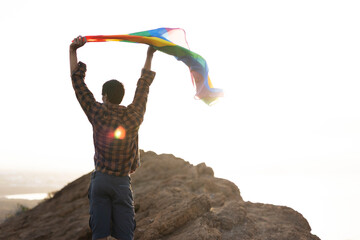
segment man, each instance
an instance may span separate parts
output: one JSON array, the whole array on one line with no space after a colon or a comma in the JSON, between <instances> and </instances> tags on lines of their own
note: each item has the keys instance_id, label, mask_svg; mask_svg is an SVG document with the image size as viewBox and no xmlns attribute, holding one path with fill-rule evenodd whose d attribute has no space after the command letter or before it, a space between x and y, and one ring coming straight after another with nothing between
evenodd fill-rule
<instances>
[{"instance_id":1,"label":"man","mask_svg":"<svg viewBox=\"0 0 360 240\"><path fill-rule=\"evenodd\" d=\"M70 46L70 64L72 83L77 98L81 106L93 128L93 137L95 149L94 162L95 166L95 170L92 175L89 191L90 209L90 219L89 223L92 230L92 239L106 239L110 236L123 240L133 239L133 235L136 224L130 178L130 174L133 173L140 164L138 141L138 131L146 110L147 97L149 92L149 88L155 76L155 72L151 71L151 65L153 54L156 50L153 47L149 46L145 63L141 76L137 83L137 87L134 98L132 103L126 107L118 104L121 103L125 91L122 83L116 80L111 80L104 83L102 90L102 96L103 103L96 102L95 98L84 82L86 67L84 63L78 62L76 50L81 47L86 43L86 39L80 36L73 40Z\"/></svg>"}]
</instances>

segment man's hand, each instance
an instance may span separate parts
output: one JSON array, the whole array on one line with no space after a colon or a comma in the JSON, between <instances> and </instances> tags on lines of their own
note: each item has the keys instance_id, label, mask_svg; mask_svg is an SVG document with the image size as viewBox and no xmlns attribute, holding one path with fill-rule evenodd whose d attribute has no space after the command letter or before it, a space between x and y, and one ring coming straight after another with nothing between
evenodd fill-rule
<instances>
[{"instance_id":1,"label":"man's hand","mask_svg":"<svg viewBox=\"0 0 360 240\"><path fill-rule=\"evenodd\" d=\"M85 37L79 36L78 37L74 39L70 46L70 50L75 50L81 47L87 42Z\"/></svg>"}]
</instances>

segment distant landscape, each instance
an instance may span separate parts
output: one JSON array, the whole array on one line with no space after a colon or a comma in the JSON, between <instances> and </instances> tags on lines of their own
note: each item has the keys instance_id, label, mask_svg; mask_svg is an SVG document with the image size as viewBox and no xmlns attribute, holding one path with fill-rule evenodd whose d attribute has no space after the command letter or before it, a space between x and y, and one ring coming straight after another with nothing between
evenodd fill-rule
<instances>
[{"instance_id":1,"label":"distant landscape","mask_svg":"<svg viewBox=\"0 0 360 240\"><path fill-rule=\"evenodd\" d=\"M0 223L4 222L4 221L12 216L16 215L16 213L23 211L22 207L25 207L30 209L37 205L41 200L34 200L16 199L12 199L0 198Z\"/></svg>"},{"instance_id":2,"label":"distant landscape","mask_svg":"<svg viewBox=\"0 0 360 240\"><path fill-rule=\"evenodd\" d=\"M18 212L18 211L22 211L23 207L27 208L31 208L37 205L41 200L15 199L7 199L6 197L10 195L22 194L41 193L52 193L59 190L68 183L79 177L82 173L64 173L56 172L58 173L50 172L31 172L12 170L8 170L6 171L2 170L0 174L0 223L1 223Z\"/></svg>"}]
</instances>

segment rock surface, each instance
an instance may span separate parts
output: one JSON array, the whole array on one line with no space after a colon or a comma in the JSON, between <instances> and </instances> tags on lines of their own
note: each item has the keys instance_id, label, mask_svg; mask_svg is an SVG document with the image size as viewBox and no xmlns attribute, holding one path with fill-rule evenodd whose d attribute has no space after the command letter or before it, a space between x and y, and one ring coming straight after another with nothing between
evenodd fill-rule
<instances>
[{"instance_id":1,"label":"rock surface","mask_svg":"<svg viewBox=\"0 0 360 240\"><path fill-rule=\"evenodd\" d=\"M196 166L168 154L158 155L152 152L141 152L142 165L132 176L137 226L134 239L149 240L157 239L170 240L226 239L259 240L319 240L317 236L311 234L311 229L306 219L299 213L287 207L256 203L244 202L236 185L229 181L223 179L215 178L213 170L203 163ZM65 186L51 198L41 203L36 207L17 216L9 219L0 226L0 239L53 240L76 239L80 240L91 239L91 232L88 226L88 202L87 195L90 178L90 173Z\"/></svg>"}]
</instances>

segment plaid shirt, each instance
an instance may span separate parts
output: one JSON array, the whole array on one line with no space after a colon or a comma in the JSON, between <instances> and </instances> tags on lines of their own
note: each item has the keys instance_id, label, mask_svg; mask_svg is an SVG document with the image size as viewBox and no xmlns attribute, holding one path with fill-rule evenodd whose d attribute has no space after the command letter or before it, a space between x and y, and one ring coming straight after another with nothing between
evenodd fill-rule
<instances>
[{"instance_id":1,"label":"plaid shirt","mask_svg":"<svg viewBox=\"0 0 360 240\"><path fill-rule=\"evenodd\" d=\"M126 107L115 104L105 104L97 102L91 92L88 88L84 81L86 70L86 65L80 61L77 67L72 74L72 83L77 98L81 106L93 127L93 137L95 149L94 161L96 170L112 175L121 176L125 176L136 170L140 165L140 156L138 144L138 131L143 119L145 112L149 88L155 76L155 72L149 70L143 69L140 79L138 80L136 92L132 103Z\"/></svg>"}]
</instances>

